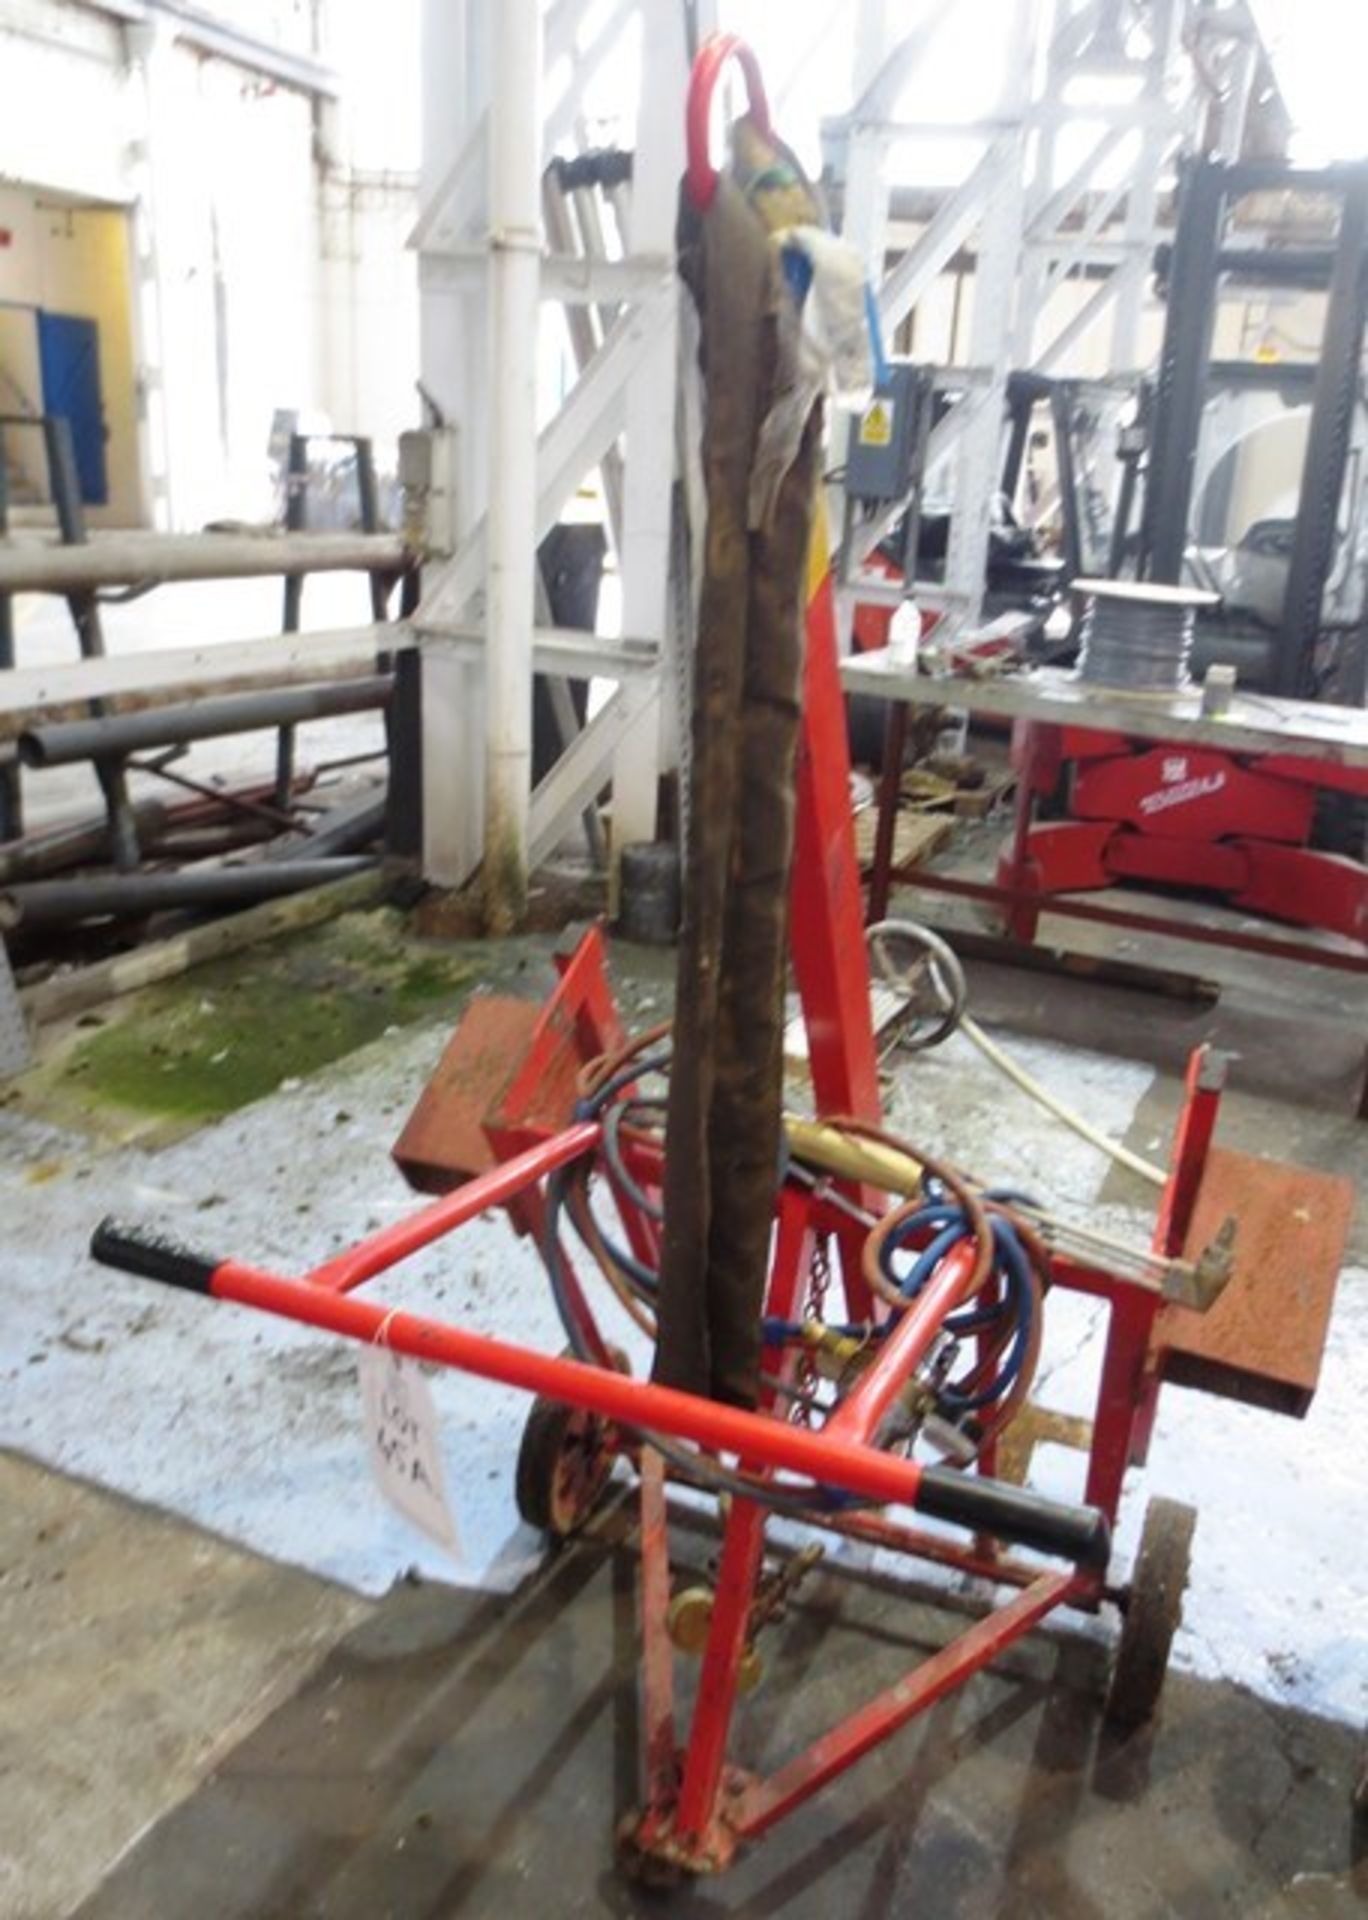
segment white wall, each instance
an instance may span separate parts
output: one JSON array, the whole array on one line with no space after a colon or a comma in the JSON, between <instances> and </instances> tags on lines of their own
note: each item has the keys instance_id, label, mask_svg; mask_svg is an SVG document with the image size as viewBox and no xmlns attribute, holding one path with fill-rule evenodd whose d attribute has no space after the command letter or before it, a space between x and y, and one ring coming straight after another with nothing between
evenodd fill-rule
<instances>
[{"instance_id":1,"label":"white wall","mask_svg":"<svg viewBox=\"0 0 1368 1920\"><path fill-rule=\"evenodd\" d=\"M163 372L173 519L184 528L222 517L262 518L272 507L265 451L275 408L320 406L318 237L310 107L302 95L270 87L222 61L205 61L174 47L158 80L154 142L155 228L162 286Z\"/></svg>"},{"instance_id":2,"label":"white wall","mask_svg":"<svg viewBox=\"0 0 1368 1920\"><path fill-rule=\"evenodd\" d=\"M0 179L26 182L82 197L121 201L128 196L127 150L130 133L128 90L122 77L123 41L118 24L94 11L49 0L0 0Z\"/></svg>"},{"instance_id":3,"label":"white wall","mask_svg":"<svg viewBox=\"0 0 1368 1920\"><path fill-rule=\"evenodd\" d=\"M24 298L99 317L107 409L117 410L134 452L120 476L119 517L137 519L150 499L172 524L185 529L219 517L260 518L272 510L265 449L276 408L328 415L336 428L390 439L419 416L414 386L418 368L416 262L403 246L416 214L418 52L416 0L395 0L383 12L361 0L330 0L318 9L329 37L320 54L341 72L348 97L329 113L341 143L316 139L314 103L303 94L165 38L155 47L146 88L117 22L65 0L0 0L0 184L0 223L26 233L35 196L68 195L86 244L35 268L30 287L49 275L57 293L12 292L20 271L0 248L0 298ZM307 54L313 48L315 0L217 0L214 9L247 31ZM120 205L132 210L137 243L131 263L113 260L113 239L98 222ZM97 301L84 274L102 247ZM151 231L157 273L139 249Z\"/></svg>"}]
</instances>

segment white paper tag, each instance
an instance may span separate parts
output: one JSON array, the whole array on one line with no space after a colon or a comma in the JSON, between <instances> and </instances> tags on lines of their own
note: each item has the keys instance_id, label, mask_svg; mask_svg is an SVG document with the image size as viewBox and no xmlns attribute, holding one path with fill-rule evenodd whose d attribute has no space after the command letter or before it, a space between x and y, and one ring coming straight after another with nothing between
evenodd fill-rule
<instances>
[{"instance_id":1,"label":"white paper tag","mask_svg":"<svg viewBox=\"0 0 1368 1920\"><path fill-rule=\"evenodd\" d=\"M361 1349L358 1365L366 1443L376 1481L385 1500L408 1521L453 1554L459 1555L459 1538L445 1488L435 1404L428 1383L418 1368L387 1348L372 1344Z\"/></svg>"}]
</instances>

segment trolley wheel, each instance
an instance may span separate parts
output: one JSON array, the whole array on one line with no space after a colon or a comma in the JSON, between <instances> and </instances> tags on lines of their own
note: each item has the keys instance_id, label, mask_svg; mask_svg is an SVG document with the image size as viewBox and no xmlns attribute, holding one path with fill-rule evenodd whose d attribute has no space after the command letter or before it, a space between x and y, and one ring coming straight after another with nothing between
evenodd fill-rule
<instances>
[{"instance_id":1,"label":"trolley wheel","mask_svg":"<svg viewBox=\"0 0 1368 1920\"><path fill-rule=\"evenodd\" d=\"M594 1413L539 1396L534 1399L523 1430L515 1471L515 1502L521 1519L559 1541L569 1538L589 1520L610 1477L617 1450L611 1423ZM629 1372L627 1357L614 1347L609 1354L617 1371Z\"/></svg>"},{"instance_id":2,"label":"trolley wheel","mask_svg":"<svg viewBox=\"0 0 1368 1920\"><path fill-rule=\"evenodd\" d=\"M1105 1717L1110 1724L1123 1729L1137 1728L1152 1716L1163 1688L1172 1641L1182 1616L1182 1600L1189 1576L1192 1540L1197 1518L1194 1508L1163 1498L1154 1498L1148 1505L1105 1705Z\"/></svg>"}]
</instances>

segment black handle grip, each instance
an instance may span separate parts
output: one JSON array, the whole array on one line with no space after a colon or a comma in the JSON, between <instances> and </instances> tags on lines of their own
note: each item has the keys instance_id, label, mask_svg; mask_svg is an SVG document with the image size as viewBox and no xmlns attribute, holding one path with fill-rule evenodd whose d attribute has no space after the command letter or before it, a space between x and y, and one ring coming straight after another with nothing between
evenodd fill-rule
<instances>
[{"instance_id":1,"label":"black handle grip","mask_svg":"<svg viewBox=\"0 0 1368 1920\"><path fill-rule=\"evenodd\" d=\"M91 1236L90 1253L97 1262L146 1278L194 1292L209 1293L213 1276L221 1262L187 1248L164 1233L106 1217Z\"/></svg>"},{"instance_id":2,"label":"black handle grip","mask_svg":"<svg viewBox=\"0 0 1368 1920\"><path fill-rule=\"evenodd\" d=\"M1093 1569L1105 1568L1110 1555L1110 1527L1106 1516L1098 1509L1055 1501L1016 1485L942 1467L927 1467L915 1505L922 1512Z\"/></svg>"}]
</instances>

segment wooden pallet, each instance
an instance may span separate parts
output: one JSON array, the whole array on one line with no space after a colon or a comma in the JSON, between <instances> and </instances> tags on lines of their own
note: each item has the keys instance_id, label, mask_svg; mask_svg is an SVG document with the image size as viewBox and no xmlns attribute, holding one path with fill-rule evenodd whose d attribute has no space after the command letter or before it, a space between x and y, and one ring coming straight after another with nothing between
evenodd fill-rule
<instances>
[{"instance_id":1,"label":"wooden pallet","mask_svg":"<svg viewBox=\"0 0 1368 1920\"><path fill-rule=\"evenodd\" d=\"M925 814L908 811L901 808L896 819L892 864L894 872L898 872L924 864L949 841L954 831L954 817L944 814ZM855 815L855 827L857 854L862 871L872 867L877 831L877 809L869 806Z\"/></svg>"}]
</instances>

